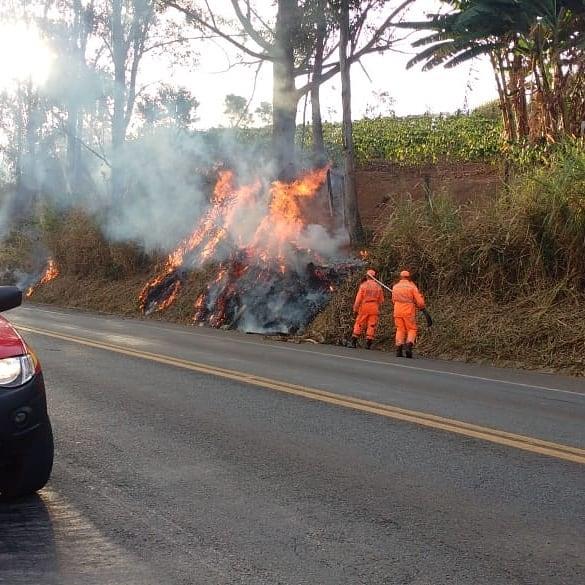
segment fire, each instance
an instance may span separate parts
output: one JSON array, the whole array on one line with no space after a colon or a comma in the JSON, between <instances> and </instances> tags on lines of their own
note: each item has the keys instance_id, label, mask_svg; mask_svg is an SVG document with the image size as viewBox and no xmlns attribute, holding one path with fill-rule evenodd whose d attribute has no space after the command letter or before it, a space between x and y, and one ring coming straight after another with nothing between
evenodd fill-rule
<instances>
[{"instance_id":1,"label":"fire","mask_svg":"<svg viewBox=\"0 0 585 585\"><path fill-rule=\"evenodd\" d=\"M360 250L359 253L360 258L365 261L369 258L369 252L366 250Z\"/></svg>"},{"instance_id":2,"label":"fire","mask_svg":"<svg viewBox=\"0 0 585 585\"><path fill-rule=\"evenodd\" d=\"M39 281L34 285L28 288L26 292L26 297L30 298L38 287L47 283L55 279L59 276L60 272L58 267L54 260L50 258L44 271Z\"/></svg>"},{"instance_id":3,"label":"fire","mask_svg":"<svg viewBox=\"0 0 585 585\"><path fill-rule=\"evenodd\" d=\"M306 173L292 182L275 181L268 184L258 179L243 185L239 185L233 171L220 172L208 209L192 232L169 256L159 275L146 284L139 297L141 309L146 313L163 310L171 305L181 290L186 270L203 267L213 262L218 263L218 271L194 304L194 320L216 327L236 327L252 331L290 332L301 329L326 303L345 268L323 268L320 256L303 243L309 241L309 206L326 180L328 167ZM312 226L320 228L319 237L328 237L324 226Z\"/></svg>"},{"instance_id":4,"label":"fire","mask_svg":"<svg viewBox=\"0 0 585 585\"><path fill-rule=\"evenodd\" d=\"M260 188L259 181L238 191L233 185L234 175L232 171L222 171L215 187L210 207L190 236L183 240L175 250L170 253L161 273L144 287L139 296L139 302L141 310L147 313L155 310L160 311L169 307L175 300L182 286L181 281L175 279L176 271L184 265L186 257L199 250L198 257L194 263L200 267L207 260L211 259L217 247L227 234L225 227L226 221L233 213L234 203L248 201ZM162 293L162 298L153 303L150 298L158 292ZM173 281L172 287L169 282L169 278Z\"/></svg>"},{"instance_id":5,"label":"fire","mask_svg":"<svg viewBox=\"0 0 585 585\"><path fill-rule=\"evenodd\" d=\"M291 183L286 183L278 181L272 183L270 190L270 202L268 215L262 220L256 233L253 245L260 245L264 240L273 244L272 248L281 258L285 252L287 245L293 244L298 245L300 237L306 226L302 206L303 200L313 198L326 179L328 166L309 173Z\"/></svg>"},{"instance_id":6,"label":"fire","mask_svg":"<svg viewBox=\"0 0 585 585\"><path fill-rule=\"evenodd\" d=\"M301 200L313 198L326 179L327 171L327 167L309 173L290 183L275 181L266 190L258 179L247 185L237 186L233 171L220 171L209 208L191 235L184 240L170 253L160 274L146 284L139 296L140 308L145 312L160 311L169 307L175 300L182 286L181 278L175 273L187 263L194 267L200 267L215 258L219 248L223 245L228 249L255 249L255 256L267 262L276 257L285 272L286 268L284 257L287 250L296 245L305 226Z\"/></svg>"}]
</instances>

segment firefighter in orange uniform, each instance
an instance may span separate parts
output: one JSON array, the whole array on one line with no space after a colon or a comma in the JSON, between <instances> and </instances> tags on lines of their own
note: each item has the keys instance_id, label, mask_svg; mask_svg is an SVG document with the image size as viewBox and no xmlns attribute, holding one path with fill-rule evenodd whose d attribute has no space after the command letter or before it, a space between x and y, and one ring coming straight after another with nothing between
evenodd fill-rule
<instances>
[{"instance_id":1,"label":"firefighter in orange uniform","mask_svg":"<svg viewBox=\"0 0 585 585\"><path fill-rule=\"evenodd\" d=\"M379 320L380 306L384 301L384 296L382 287L376 282L372 278L376 276L376 272L371 269L366 272L366 279L361 283L353 305L353 310L357 315L354 326L352 339L350 343L352 347L356 348L358 339L361 336L364 326L366 326L366 348L370 349L375 336L376 329Z\"/></svg>"},{"instance_id":2,"label":"firefighter in orange uniform","mask_svg":"<svg viewBox=\"0 0 585 585\"><path fill-rule=\"evenodd\" d=\"M392 291L392 301L394 305L394 318L396 329L396 357L403 357L412 358L412 352L417 335L418 329L416 319L416 313L418 309L424 314L429 326L432 326L432 319L425 307L425 301L417 286L412 282L410 273L404 269L400 274L400 281L394 285Z\"/></svg>"}]
</instances>

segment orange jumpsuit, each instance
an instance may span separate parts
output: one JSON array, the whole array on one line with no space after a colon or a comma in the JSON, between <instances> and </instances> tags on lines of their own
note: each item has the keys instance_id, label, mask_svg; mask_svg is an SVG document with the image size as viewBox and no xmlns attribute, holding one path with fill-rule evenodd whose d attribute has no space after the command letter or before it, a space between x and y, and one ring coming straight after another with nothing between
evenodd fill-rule
<instances>
[{"instance_id":1,"label":"orange jumpsuit","mask_svg":"<svg viewBox=\"0 0 585 585\"><path fill-rule=\"evenodd\" d=\"M364 326L367 326L366 337L369 340L374 340L376 329L379 319L380 306L384 301L384 296L382 287L372 280L365 280L360 286L354 302L353 309L357 314L354 326L353 333L353 337L359 337L363 330Z\"/></svg>"},{"instance_id":2,"label":"orange jumpsuit","mask_svg":"<svg viewBox=\"0 0 585 585\"><path fill-rule=\"evenodd\" d=\"M413 282L406 278L402 278L392 289L392 300L394 304L394 319L396 327L396 345L400 346L406 343L414 343L416 339L418 329L416 319L416 313L417 309L421 310L425 308L425 301L423 296Z\"/></svg>"}]
</instances>

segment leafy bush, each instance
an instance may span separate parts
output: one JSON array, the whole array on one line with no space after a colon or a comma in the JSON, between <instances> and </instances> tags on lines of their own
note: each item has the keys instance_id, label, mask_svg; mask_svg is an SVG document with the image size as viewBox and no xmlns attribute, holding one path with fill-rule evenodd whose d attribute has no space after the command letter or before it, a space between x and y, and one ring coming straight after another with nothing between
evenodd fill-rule
<instances>
[{"instance_id":1,"label":"leafy bush","mask_svg":"<svg viewBox=\"0 0 585 585\"><path fill-rule=\"evenodd\" d=\"M354 141L357 160L361 164L377 161L386 161L406 165L434 164L441 161L452 162L473 162L498 161L506 147L502 137L502 127L500 119L475 115L426 115L422 116L365 118L354 122ZM271 126L262 128L214 129L201 133L208 147L220 153L222 146L233 142L267 155L271 153ZM341 123L324 123L324 138L327 151L334 160L340 160L343 141ZM297 126L296 141L301 150L310 150L312 142L311 127Z\"/></svg>"},{"instance_id":2,"label":"leafy bush","mask_svg":"<svg viewBox=\"0 0 585 585\"><path fill-rule=\"evenodd\" d=\"M374 160L385 160L408 165L434 164L441 161L456 162L495 161L502 150L501 127L497 121L467 116L422 116L420 117L363 119L354 124L354 136L357 160L361 164Z\"/></svg>"}]
</instances>

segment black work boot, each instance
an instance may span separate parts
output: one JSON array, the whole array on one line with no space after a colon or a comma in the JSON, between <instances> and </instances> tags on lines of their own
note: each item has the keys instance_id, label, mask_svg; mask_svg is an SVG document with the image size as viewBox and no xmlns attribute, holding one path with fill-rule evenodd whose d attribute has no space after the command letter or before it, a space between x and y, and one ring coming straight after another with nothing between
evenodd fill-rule
<instances>
[{"instance_id":1,"label":"black work boot","mask_svg":"<svg viewBox=\"0 0 585 585\"><path fill-rule=\"evenodd\" d=\"M366 349L371 349L373 341L374 340L368 339L366 342Z\"/></svg>"},{"instance_id":2,"label":"black work boot","mask_svg":"<svg viewBox=\"0 0 585 585\"><path fill-rule=\"evenodd\" d=\"M406 349L405 353L406 357L407 358L411 359L413 356L413 343L407 343L406 345Z\"/></svg>"},{"instance_id":3,"label":"black work boot","mask_svg":"<svg viewBox=\"0 0 585 585\"><path fill-rule=\"evenodd\" d=\"M348 345L348 347L355 348L357 347L357 341L358 341L357 337L353 336L350 341Z\"/></svg>"},{"instance_id":4,"label":"black work boot","mask_svg":"<svg viewBox=\"0 0 585 585\"><path fill-rule=\"evenodd\" d=\"M401 358L403 357L403 347L402 345L398 345L397 347L396 345L396 357Z\"/></svg>"}]
</instances>

